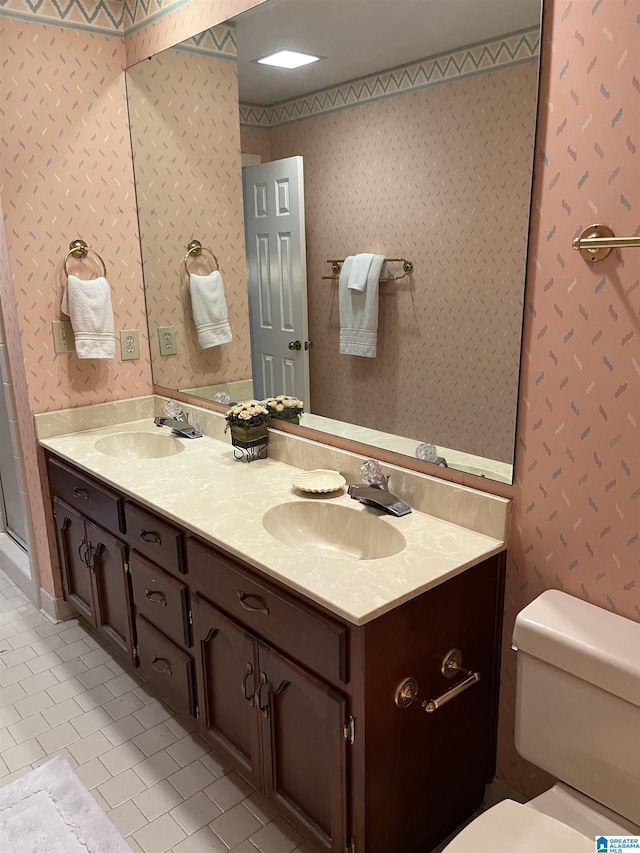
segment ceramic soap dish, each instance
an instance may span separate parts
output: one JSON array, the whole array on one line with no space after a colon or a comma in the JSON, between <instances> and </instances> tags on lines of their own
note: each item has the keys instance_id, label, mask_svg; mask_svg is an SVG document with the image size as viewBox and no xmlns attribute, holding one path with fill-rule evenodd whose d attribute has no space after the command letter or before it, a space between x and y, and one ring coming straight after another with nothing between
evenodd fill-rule
<instances>
[{"instance_id":1,"label":"ceramic soap dish","mask_svg":"<svg viewBox=\"0 0 640 853\"><path fill-rule=\"evenodd\" d=\"M305 492L316 493L328 493L336 491L346 484L346 480L339 472L325 469L315 469L307 471L301 471L291 475L291 483L298 489Z\"/></svg>"}]
</instances>

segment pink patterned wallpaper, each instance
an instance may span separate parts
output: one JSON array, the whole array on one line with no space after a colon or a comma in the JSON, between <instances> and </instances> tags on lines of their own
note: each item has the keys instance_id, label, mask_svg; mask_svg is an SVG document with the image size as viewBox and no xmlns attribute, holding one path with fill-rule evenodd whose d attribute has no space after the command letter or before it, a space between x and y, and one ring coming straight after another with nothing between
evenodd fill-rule
<instances>
[{"instance_id":1,"label":"pink patterned wallpaper","mask_svg":"<svg viewBox=\"0 0 640 853\"><path fill-rule=\"evenodd\" d=\"M546 0L540 125L537 142L534 215L525 303L525 321L516 450L514 523L508 557L499 740L498 773L507 783L534 795L545 783L541 774L517 756L513 742L515 691L515 655L509 646L516 613L546 588L557 588L640 622L640 489L639 323L640 295L638 249L616 250L608 259L589 267L570 244L583 228L597 221L610 225L621 237L640 234L640 53L638 49L639 0L591 2Z\"/></svg>"},{"instance_id":2,"label":"pink patterned wallpaper","mask_svg":"<svg viewBox=\"0 0 640 853\"><path fill-rule=\"evenodd\" d=\"M190 0L186 3L164 3L164 8L161 0L156 0L159 9L153 9L147 4L137 3L134 12L135 22L129 23L125 29L126 59L127 67L156 54L185 40L248 9L258 5L265 0Z\"/></svg>"},{"instance_id":3,"label":"pink patterned wallpaper","mask_svg":"<svg viewBox=\"0 0 640 853\"><path fill-rule=\"evenodd\" d=\"M512 462L525 262L537 81L537 62L529 63L279 126L268 131L271 159L301 154L304 158L309 318L312 411L358 424L373 424L383 431L437 443L506 462ZM415 267L410 279L381 286L377 358L369 359L339 355L338 283L321 280L332 271L325 260L365 251L413 260ZM242 127L243 152L264 153L265 131Z\"/></svg>"},{"instance_id":4,"label":"pink patterned wallpaper","mask_svg":"<svg viewBox=\"0 0 640 853\"><path fill-rule=\"evenodd\" d=\"M248 378L251 374L244 233L236 61L195 54L182 50L166 50L151 60L128 70L128 87L141 238L143 252L154 381L169 388L181 389ZM233 338L231 343L202 350L198 345L183 260L190 239L196 238L216 255L222 275ZM177 329L178 354L161 357L155 329L170 324ZM199 259L189 260L189 271L204 274L215 268L211 255L206 251ZM180 89L191 97L173 97L175 81L180 80ZM156 180L160 171L164 179Z\"/></svg>"}]
</instances>

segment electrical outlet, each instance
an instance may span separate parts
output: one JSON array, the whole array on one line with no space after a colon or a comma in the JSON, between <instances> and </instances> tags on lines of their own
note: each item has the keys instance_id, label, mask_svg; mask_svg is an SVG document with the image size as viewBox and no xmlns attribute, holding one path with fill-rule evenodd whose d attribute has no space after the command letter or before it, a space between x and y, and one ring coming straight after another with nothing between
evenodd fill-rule
<instances>
[{"instance_id":1,"label":"electrical outlet","mask_svg":"<svg viewBox=\"0 0 640 853\"><path fill-rule=\"evenodd\" d=\"M57 353L69 353L75 351L75 340L73 331L70 320L57 320L52 322L52 331L54 342L54 351Z\"/></svg>"},{"instance_id":2,"label":"electrical outlet","mask_svg":"<svg viewBox=\"0 0 640 853\"><path fill-rule=\"evenodd\" d=\"M120 338L121 360L135 360L140 358L140 353L138 333L137 329L131 330L120 330Z\"/></svg>"},{"instance_id":3,"label":"electrical outlet","mask_svg":"<svg viewBox=\"0 0 640 853\"><path fill-rule=\"evenodd\" d=\"M159 345L161 356L175 355L177 353L176 330L174 326L164 326L158 327Z\"/></svg>"}]
</instances>

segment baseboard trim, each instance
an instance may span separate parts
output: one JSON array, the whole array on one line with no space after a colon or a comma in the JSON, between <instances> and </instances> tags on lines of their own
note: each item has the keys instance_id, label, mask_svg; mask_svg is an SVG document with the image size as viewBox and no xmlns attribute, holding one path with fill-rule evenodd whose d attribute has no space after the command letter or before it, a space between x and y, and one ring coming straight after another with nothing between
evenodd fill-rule
<instances>
[{"instance_id":1,"label":"baseboard trim","mask_svg":"<svg viewBox=\"0 0 640 853\"><path fill-rule=\"evenodd\" d=\"M41 598L41 609L44 614L54 622L60 622L65 621L76 616L76 612L66 600L62 597L54 597L46 590L41 588L40 592Z\"/></svg>"}]
</instances>

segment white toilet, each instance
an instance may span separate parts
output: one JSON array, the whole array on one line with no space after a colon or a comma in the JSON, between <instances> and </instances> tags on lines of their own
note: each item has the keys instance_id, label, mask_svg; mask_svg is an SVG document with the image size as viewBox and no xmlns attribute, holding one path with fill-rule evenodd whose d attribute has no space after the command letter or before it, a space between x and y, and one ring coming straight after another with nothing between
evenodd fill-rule
<instances>
[{"instance_id":1,"label":"white toilet","mask_svg":"<svg viewBox=\"0 0 640 853\"><path fill-rule=\"evenodd\" d=\"M640 625L559 591L549 589L517 615L512 642L518 654L515 742L520 755L561 780L552 788L524 805L508 799L481 814L446 846L445 853L594 853L599 836L640 836Z\"/></svg>"}]
</instances>

